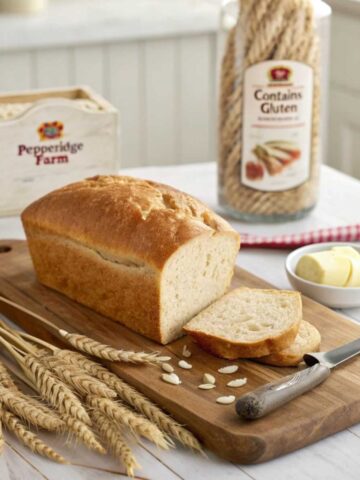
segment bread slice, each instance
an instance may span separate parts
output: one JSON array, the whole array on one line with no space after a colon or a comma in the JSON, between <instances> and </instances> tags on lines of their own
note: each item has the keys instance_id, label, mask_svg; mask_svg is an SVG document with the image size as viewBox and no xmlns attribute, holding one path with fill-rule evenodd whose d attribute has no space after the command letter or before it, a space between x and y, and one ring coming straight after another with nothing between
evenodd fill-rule
<instances>
[{"instance_id":1,"label":"bread slice","mask_svg":"<svg viewBox=\"0 0 360 480\"><path fill-rule=\"evenodd\" d=\"M201 312L184 326L184 330L196 340L201 347L213 354L226 359L247 358L257 358L282 350L290 345L295 340L302 317L302 309L301 296L298 292L260 289L238 288L230 292Z\"/></svg>"},{"instance_id":2,"label":"bread slice","mask_svg":"<svg viewBox=\"0 0 360 480\"><path fill-rule=\"evenodd\" d=\"M279 366L296 366L303 360L303 356L307 353L319 351L321 339L319 331L312 325L308 322L303 320L300 324L299 330L294 342L290 346L285 349L257 359L257 361L270 365Z\"/></svg>"}]
</instances>

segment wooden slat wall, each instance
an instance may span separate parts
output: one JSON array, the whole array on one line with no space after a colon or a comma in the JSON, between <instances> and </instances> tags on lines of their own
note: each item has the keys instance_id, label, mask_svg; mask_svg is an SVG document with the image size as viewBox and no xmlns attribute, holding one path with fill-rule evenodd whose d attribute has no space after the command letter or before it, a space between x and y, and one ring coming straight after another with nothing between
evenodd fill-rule
<instances>
[{"instance_id":1,"label":"wooden slat wall","mask_svg":"<svg viewBox=\"0 0 360 480\"><path fill-rule=\"evenodd\" d=\"M360 17L348 14L334 13L332 21L332 38L330 104L329 127L329 153L328 164L360 179L360 161L359 157L360 147L360 83L359 79L360 71L360 51L359 47L360 41Z\"/></svg>"},{"instance_id":2,"label":"wooden slat wall","mask_svg":"<svg viewBox=\"0 0 360 480\"><path fill-rule=\"evenodd\" d=\"M131 41L114 44L90 45L0 53L0 91L66 86L72 84L88 84L111 101L120 110L121 130L121 166L156 165L209 161L215 158L214 136L215 100L215 33L180 37L152 39L141 41Z\"/></svg>"}]
</instances>

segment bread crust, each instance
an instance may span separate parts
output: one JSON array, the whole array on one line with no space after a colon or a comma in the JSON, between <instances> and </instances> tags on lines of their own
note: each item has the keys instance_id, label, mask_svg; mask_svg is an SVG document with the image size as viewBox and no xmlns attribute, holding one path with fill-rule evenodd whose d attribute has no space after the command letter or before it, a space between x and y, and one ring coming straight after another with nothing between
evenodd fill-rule
<instances>
[{"instance_id":1,"label":"bread crust","mask_svg":"<svg viewBox=\"0 0 360 480\"><path fill-rule=\"evenodd\" d=\"M310 331L309 337L305 345L301 346L295 346L296 340L288 347L278 352L275 352L267 356L257 359L258 362L270 365L282 367L287 367L296 366L303 361L303 357L305 353L316 352L320 350L321 336L318 330L314 326L303 320L301 323L307 324L306 328Z\"/></svg>"},{"instance_id":2,"label":"bread crust","mask_svg":"<svg viewBox=\"0 0 360 480\"><path fill-rule=\"evenodd\" d=\"M214 355L225 359L232 360L240 358L255 358L262 357L276 351L282 350L290 345L294 340L298 331L298 323L297 323L277 337L269 338L262 341L246 344L231 343L226 339L221 337L217 337L193 330L193 332L185 327L184 330L205 350Z\"/></svg>"},{"instance_id":3,"label":"bread crust","mask_svg":"<svg viewBox=\"0 0 360 480\"><path fill-rule=\"evenodd\" d=\"M34 230L55 235L76 241L85 246L105 253L115 258L119 256L132 259L136 262L144 262L160 270L175 251L192 238L205 234L221 233L232 237L241 244L239 234L224 220L199 201L192 197L171 187L155 182L124 176L97 176L64 187L54 191L34 202L24 210L21 216L26 231Z\"/></svg>"},{"instance_id":4,"label":"bread crust","mask_svg":"<svg viewBox=\"0 0 360 480\"><path fill-rule=\"evenodd\" d=\"M29 244L38 280L46 286L54 289L106 316L120 322L135 331L158 342L163 343L160 325L160 305L159 280L157 272L147 271L141 274L137 268L126 267L104 259L95 251L74 242L53 235L29 232L28 237ZM55 268L56 264L62 268ZM147 292L143 296L140 292Z\"/></svg>"},{"instance_id":5,"label":"bread crust","mask_svg":"<svg viewBox=\"0 0 360 480\"><path fill-rule=\"evenodd\" d=\"M213 335L191 328L188 323L183 329L189 335L205 350L214 355L225 359L234 360L238 358L255 358L267 356L274 352L277 352L286 348L293 343L298 332L300 323L302 318L302 306L301 295L297 292L287 292L292 295L296 294L299 303L298 316L294 321L290 328L284 331L280 334L276 336L270 337L254 342L230 342L228 338ZM238 288L226 294L229 295L235 295ZM278 293L278 290L265 290L269 293L273 292ZM224 302L224 299L219 300Z\"/></svg>"},{"instance_id":6,"label":"bread crust","mask_svg":"<svg viewBox=\"0 0 360 480\"><path fill-rule=\"evenodd\" d=\"M106 316L120 322L135 331L160 343L165 343L169 340L162 328L161 290L162 276L167 262L178 249L197 237L211 237L215 235L230 236L240 248L240 236L228 223L197 200L184 193L162 184L130 177L99 176L66 186L41 198L26 208L22 215L22 219L38 280L45 285L54 289Z\"/></svg>"}]
</instances>

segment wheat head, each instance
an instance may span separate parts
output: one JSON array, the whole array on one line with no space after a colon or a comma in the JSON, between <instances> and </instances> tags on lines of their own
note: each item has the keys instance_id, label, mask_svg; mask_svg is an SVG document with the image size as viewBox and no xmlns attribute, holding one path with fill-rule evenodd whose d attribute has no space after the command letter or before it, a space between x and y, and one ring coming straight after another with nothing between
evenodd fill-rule
<instances>
[{"instance_id":1,"label":"wheat head","mask_svg":"<svg viewBox=\"0 0 360 480\"><path fill-rule=\"evenodd\" d=\"M199 442L194 435L162 411L159 407L155 405L147 398L107 369L101 365L89 359L80 353L67 350L61 350L57 352L60 357L66 359L67 362L78 365L88 372L92 376L97 378L117 392L119 397L158 426L163 431L186 446L196 451L202 452L202 448Z\"/></svg>"},{"instance_id":2,"label":"wheat head","mask_svg":"<svg viewBox=\"0 0 360 480\"><path fill-rule=\"evenodd\" d=\"M71 433L86 446L91 450L101 454L106 454L106 450L104 448L99 442L96 437L93 431L87 425L75 418L64 414L64 421L68 430Z\"/></svg>"},{"instance_id":3,"label":"wheat head","mask_svg":"<svg viewBox=\"0 0 360 480\"><path fill-rule=\"evenodd\" d=\"M58 378L71 387L81 396L86 396L87 394L100 396L107 398L115 398L118 394L101 381L87 374L87 372L78 365L74 365L67 362L55 355L48 355L40 358L44 365L48 365Z\"/></svg>"},{"instance_id":4,"label":"wheat head","mask_svg":"<svg viewBox=\"0 0 360 480\"><path fill-rule=\"evenodd\" d=\"M45 428L50 431L55 430L61 429L64 425L62 421L55 410L52 410L42 403L35 398L24 394L15 383L6 367L0 363L0 385L8 389L15 394L19 398L23 399L28 405L33 407L35 411L41 413L48 418L52 416L52 422L49 421ZM21 418L23 416L18 414Z\"/></svg>"},{"instance_id":5,"label":"wheat head","mask_svg":"<svg viewBox=\"0 0 360 480\"><path fill-rule=\"evenodd\" d=\"M91 424L91 422L88 414L78 398L69 387L62 382L47 369L39 360L35 355L27 354L23 359L25 370L25 372L37 387L39 393L44 400L57 409L61 414L65 414L75 418L89 425Z\"/></svg>"},{"instance_id":6,"label":"wheat head","mask_svg":"<svg viewBox=\"0 0 360 480\"><path fill-rule=\"evenodd\" d=\"M28 430L24 424L20 420L16 415L4 409L0 411L1 419L5 427L10 431L26 446L32 451L48 458L59 463L68 463L64 458L41 440L32 432Z\"/></svg>"},{"instance_id":7,"label":"wheat head","mask_svg":"<svg viewBox=\"0 0 360 480\"><path fill-rule=\"evenodd\" d=\"M111 361L119 361L131 363L152 363L150 364L162 363L164 360L155 353L149 353L119 350L107 345L103 344L83 335L70 333L60 330L60 332L65 339L77 350L98 358Z\"/></svg>"},{"instance_id":8,"label":"wheat head","mask_svg":"<svg viewBox=\"0 0 360 480\"><path fill-rule=\"evenodd\" d=\"M126 468L127 475L130 477L134 477L134 470L140 467L136 460L136 459L127 443L125 438L120 429L113 424L105 415L98 411L94 411L91 415L92 420L98 431L108 447L113 453L116 458L120 460L121 464Z\"/></svg>"},{"instance_id":9,"label":"wheat head","mask_svg":"<svg viewBox=\"0 0 360 480\"><path fill-rule=\"evenodd\" d=\"M98 411L107 416L109 420L113 421L120 426L125 426L129 428L133 434L146 438L158 446L164 449L169 449L169 444L163 434L157 426L141 415L137 414L127 407L121 404L108 399L91 396L90 395L86 397L87 404L96 412Z\"/></svg>"},{"instance_id":10,"label":"wheat head","mask_svg":"<svg viewBox=\"0 0 360 480\"><path fill-rule=\"evenodd\" d=\"M1 403L0 404L0 456L3 451L5 443L2 427L2 419L3 407Z\"/></svg>"},{"instance_id":11,"label":"wheat head","mask_svg":"<svg viewBox=\"0 0 360 480\"><path fill-rule=\"evenodd\" d=\"M11 390L0 385L0 397L3 404L9 410L25 421L35 426L51 431L55 431L60 429L64 426L64 422L59 418L52 414L44 413L44 411L37 409L32 403L27 402L30 397L19 395Z\"/></svg>"}]
</instances>

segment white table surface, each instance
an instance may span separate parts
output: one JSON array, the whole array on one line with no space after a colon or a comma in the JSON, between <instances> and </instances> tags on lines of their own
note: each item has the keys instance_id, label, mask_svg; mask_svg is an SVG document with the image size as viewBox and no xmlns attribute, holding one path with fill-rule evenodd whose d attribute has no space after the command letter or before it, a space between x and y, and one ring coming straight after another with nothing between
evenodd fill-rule
<instances>
[{"instance_id":1,"label":"white table surface","mask_svg":"<svg viewBox=\"0 0 360 480\"><path fill-rule=\"evenodd\" d=\"M358 480L360 476L360 424L305 448L269 462L258 465L236 465L222 460L209 453L208 458L199 457L180 447L170 452L159 451L148 443L135 447L135 453L143 468L137 478L152 480L170 480L174 479L195 480L250 480ZM109 455L104 457L89 452L79 445L74 448L68 448L62 444L64 440L49 434L45 436L47 442L54 446L74 464L65 466L55 464L32 453L23 447L10 435L6 434L6 448L0 459L0 480L113 480L125 477L121 468ZM334 225L342 225L359 222L360 182L327 167L323 167L321 197L317 208L304 220L278 225L247 225L236 222L232 223L240 232L259 233L293 233ZM215 165L209 164L196 164L167 167L152 167L127 170L123 173L156 180L178 187L198 197L217 210ZM238 257L237 264L281 288L289 288L283 266L287 251L281 251L257 249L242 249ZM25 238L18 217L0 218L0 238ZM342 312L356 321L360 321L360 308Z\"/></svg>"}]
</instances>

